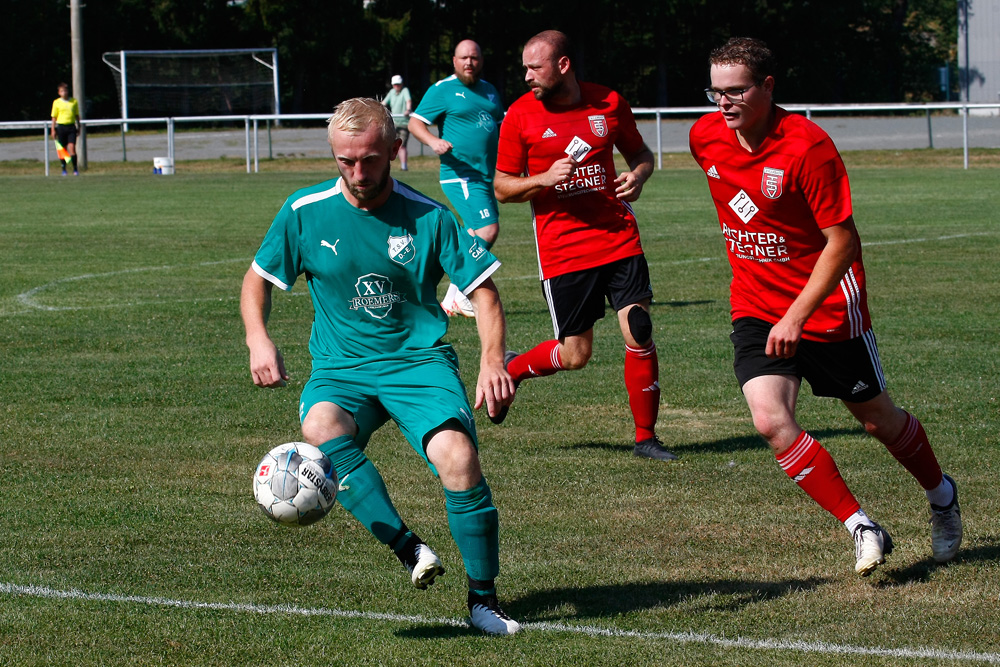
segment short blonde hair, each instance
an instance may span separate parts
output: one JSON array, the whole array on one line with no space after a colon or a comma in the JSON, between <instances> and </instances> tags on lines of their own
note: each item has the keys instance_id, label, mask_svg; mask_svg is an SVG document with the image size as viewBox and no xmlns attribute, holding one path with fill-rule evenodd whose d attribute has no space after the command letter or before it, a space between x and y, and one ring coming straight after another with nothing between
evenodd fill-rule
<instances>
[{"instance_id":1,"label":"short blonde hair","mask_svg":"<svg viewBox=\"0 0 1000 667\"><path fill-rule=\"evenodd\" d=\"M387 146L392 146L397 136L394 122L391 113L387 107L377 100L372 98L352 98L339 103L335 108L333 114L328 120L328 140L332 141L333 133L335 129L351 134L361 134L373 126L380 127L380 133Z\"/></svg>"}]
</instances>

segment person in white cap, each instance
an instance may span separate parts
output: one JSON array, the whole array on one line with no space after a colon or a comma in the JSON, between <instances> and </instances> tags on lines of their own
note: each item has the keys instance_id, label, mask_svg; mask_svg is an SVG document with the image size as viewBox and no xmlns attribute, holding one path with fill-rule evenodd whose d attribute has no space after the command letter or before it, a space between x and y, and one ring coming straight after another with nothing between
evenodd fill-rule
<instances>
[{"instance_id":1,"label":"person in white cap","mask_svg":"<svg viewBox=\"0 0 1000 667\"><path fill-rule=\"evenodd\" d=\"M400 168L404 171L408 170L407 155L407 145L409 137L408 121L412 110L412 99L408 88L404 87L402 75L392 75L391 82L391 89L386 95L382 102L391 111L396 130L397 136L402 142L398 155L400 163Z\"/></svg>"}]
</instances>

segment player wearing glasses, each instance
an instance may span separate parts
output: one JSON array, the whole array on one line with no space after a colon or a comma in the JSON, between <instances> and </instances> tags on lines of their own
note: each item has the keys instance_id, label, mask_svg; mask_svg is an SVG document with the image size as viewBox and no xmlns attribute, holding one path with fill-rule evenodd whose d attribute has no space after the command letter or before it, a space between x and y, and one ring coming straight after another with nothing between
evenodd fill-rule
<instances>
[{"instance_id":1,"label":"player wearing glasses","mask_svg":"<svg viewBox=\"0 0 1000 667\"><path fill-rule=\"evenodd\" d=\"M782 469L814 500L843 523L855 538L857 574L868 576L894 548L890 535L867 516L845 483L828 451L796 422L795 409L802 378L807 379L815 395L839 398L853 415L917 479L931 504L932 554L939 563L954 558L963 537L956 483L942 471L919 420L895 405L887 392L870 318L860 240L853 217L847 172L833 141L816 124L773 104L775 60L763 41L735 37L711 53L709 99L719 110L698 119L690 133L690 151L706 173L732 271L731 309L735 355L734 369L758 431L768 441Z\"/></svg>"}]
</instances>

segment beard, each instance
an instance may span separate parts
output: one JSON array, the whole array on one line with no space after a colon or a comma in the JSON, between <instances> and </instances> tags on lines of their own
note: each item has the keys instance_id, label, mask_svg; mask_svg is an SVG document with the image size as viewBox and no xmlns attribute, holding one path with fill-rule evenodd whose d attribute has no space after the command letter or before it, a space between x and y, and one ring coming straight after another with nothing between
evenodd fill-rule
<instances>
[{"instance_id":1,"label":"beard","mask_svg":"<svg viewBox=\"0 0 1000 667\"><path fill-rule=\"evenodd\" d=\"M468 73L463 69L455 72L457 78L466 86L473 86L480 78L481 72Z\"/></svg>"},{"instance_id":2,"label":"beard","mask_svg":"<svg viewBox=\"0 0 1000 667\"><path fill-rule=\"evenodd\" d=\"M563 81L559 81L550 86L544 86L537 84L531 87L531 91L536 99L542 101L548 100L562 92L565 88L565 84Z\"/></svg>"},{"instance_id":3,"label":"beard","mask_svg":"<svg viewBox=\"0 0 1000 667\"><path fill-rule=\"evenodd\" d=\"M364 189L360 188L358 182L351 182L346 176L342 175L349 191L357 200L363 202L373 200L377 198L383 193L389 182L390 176L390 165L387 163L384 171L377 181L362 182L360 185L369 186Z\"/></svg>"}]
</instances>

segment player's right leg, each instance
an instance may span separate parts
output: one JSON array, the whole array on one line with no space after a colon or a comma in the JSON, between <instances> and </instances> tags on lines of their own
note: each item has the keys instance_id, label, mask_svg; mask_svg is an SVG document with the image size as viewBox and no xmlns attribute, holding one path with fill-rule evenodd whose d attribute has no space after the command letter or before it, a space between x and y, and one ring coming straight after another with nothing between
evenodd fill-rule
<instances>
[{"instance_id":1,"label":"player's right leg","mask_svg":"<svg viewBox=\"0 0 1000 667\"><path fill-rule=\"evenodd\" d=\"M542 342L533 348L510 359L507 369L516 383L532 378L544 377L563 370L578 370L584 368L591 358L593 346L593 327L605 314L605 299L604 288L599 267L553 277L542 281L542 289L553 324L554 339Z\"/></svg>"},{"instance_id":2,"label":"player's right leg","mask_svg":"<svg viewBox=\"0 0 1000 667\"><path fill-rule=\"evenodd\" d=\"M426 589L444 570L435 553L406 526L392 503L383 479L364 452L369 436L389 418L376 402L353 392L352 388L314 371L303 391L301 409L303 439L318 447L329 457L337 474L339 485L337 500L378 540L390 548L411 575L411 580L418 589Z\"/></svg>"},{"instance_id":3,"label":"player's right leg","mask_svg":"<svg viewBox=\"0 0 1000 667\"><path fill-rule=\"evenodd\" d=\"M493 502L491 489L482 475L477 451L471 438L457 420L450 420L427 436L426 457L437 471L443 486L450 530L462 556L468 578L469 588L467 604L472 625L488 634L501 635L514 634L520 630L520 625L503 611L498 601L495 581L499 573L499 529L498 512Z\"/></svg>"},{"instance_id":4,"label":"player's right leg","mask_svg":"<svg viewBox=\"0 0 1000 667\"><path fill-rule=\"evenodd\" d=\"M745 317L734 323L733 341L735 350L734 369L739 380L756 429L769 444L780 467L806 494L843 524L855 540L856 552L855 572L863 576L869 575L894 548L889 534L868 517L843 480L831 455L821 444L801 428L794 416L801 381L794 359L770 359L763 353L770 324Z\"/></svg>"},{"instance_id":5,"label":"player's right leg","mask_svg":"<svg viewBox=\"0 0 1000 667\"><path fill-rule=\"evenodd\" d=\"M481 472L475 424L465 387L461 380L455 353L442 351L425 358L383 363L383 380L379 384L380 400L416 452L421 455L442 483L449 528L462 557L469 584L468 603L473 626L491 634L513 634L520 626L505 614L497 602L495 580L499 573L499 521L491 490Z\"/></svg>"},{"instance_id":6,"label":"player's right leg","mask_svg":"<svg viewBox=\"0 0 1000 667\"><path fill-rule=\"evenodd\" d=\"M553 277L542 282L542 288L553 323L555 338L541 343L523 353L505 356L506 368L516 385L528 379L548 376L564 370L578 370L584 368L592 357L594 324L605 315L605 292L600 267ZM498 424L506 418L507 410L503 410L490 420Z\"/></svg>"}]
</instances>

